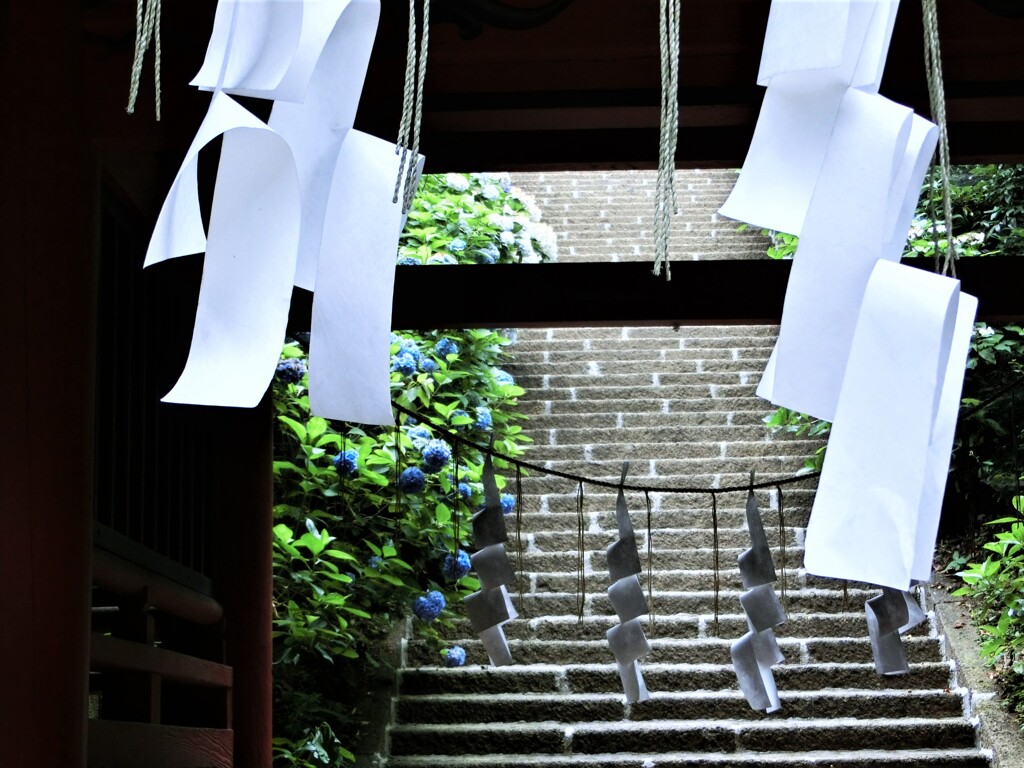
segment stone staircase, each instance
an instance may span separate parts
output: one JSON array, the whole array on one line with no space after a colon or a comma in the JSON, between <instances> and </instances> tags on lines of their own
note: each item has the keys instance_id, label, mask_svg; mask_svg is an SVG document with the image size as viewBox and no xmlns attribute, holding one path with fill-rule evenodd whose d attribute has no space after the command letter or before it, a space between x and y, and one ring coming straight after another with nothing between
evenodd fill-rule
<instances>
[{"instance_id":1,"label":"stone staircase","mask_svg":"<svg viewBox=\"0 0 1024 768\"><path fill-rule=\"evenodd\" d=\"M452 639L468 651L465 668L439 668L415 641L407 644L390 735L390 768L514 765L528 768L582 763L595 768L714 766L988 766L988 755L976 747L976 735L940 639L924 628L906 639L911 675L884 679L874 672L863 610L868 588L808 576L802 569L802 536L813 492L813 481L783 486L783 526L775 489L757 493L779 575L785 565L785 602L789 620L775 631L786 661L774 668L783 708L770 716L751 710L739 692L728 647L748 629L738 599L742 589L735 558L750 544L743 517L744 492L717 495L718 621L710 495L651 491L651 579L647 577L648 515L644 493L626 493L644 567L641 582L652 587L654 618L644 625L654 650L640 662L652 699L628 706L604 634L617 621L607 596L606 546L615 539L615 491L586 485L583 504L586 591L582 621L577 617L578 529L576 486L570 481L534 473L523 484L523 616L505 626L515 665L491 668L467 621L459 623ZM632 461L628 482L659 488L679 487L720 488L745 484L753 468L759 482L793 477L817 442L769 436L760 420L769 410L753 393L777 328L701 327L681 329L563 329L519 332L512 372L529 393L520 406L531 418L526 429L537 443L529 458L563 472L617 482L623 458Z\"/></svg>"}]
</instances>

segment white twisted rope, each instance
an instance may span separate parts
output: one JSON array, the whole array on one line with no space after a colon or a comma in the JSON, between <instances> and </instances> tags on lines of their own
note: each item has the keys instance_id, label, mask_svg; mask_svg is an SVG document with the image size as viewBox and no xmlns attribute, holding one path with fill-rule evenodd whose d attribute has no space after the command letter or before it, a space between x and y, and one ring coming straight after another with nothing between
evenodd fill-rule
<instances>
[{"instance_id":1,"label":"white twisted rope","mask_svg":"<svg viewBox=\"0 0 1024 768\"><path fill-rule=\"evenodd\" d=\"M156 121L161 120L161 91L160 87L161 69L161 0L137 0L135 51L131 74L129 99L127 110L128 114L134 114L139 89L145 54L151 42L154 41L154 72Z\"/></svg>"},{"instance_id":2,"label":"white twisted rope","mask_svg":"<svg viewBox=\"0 0 1024 768\"><path fill-rule=\"evenodd\" d=\"M956 276L955 261L958 256L956 244L953 235L950 189L950 170L951 166L949 148L945 99L941 61L936 4L936 0L922 0L925 65L932 117L939 129L939 165L942 189L942 199L947 241L947 248L944 261L941 266L941 274ZM936 272L940 269L940 255L936 247ZM937 226L933 216L933 227Z\"/></svg>"},{"instance_id":3,"label":"white twisted rope","mask_svg":"<svg viewBox=\"0 0 1024 768\"><path fill-rule=\"evenodd\" d=\"M417 34L415 0L410 0L407 53L402 113L395 153L401 155L392 202L396 204L402 190L403 213L407 213L415 193L415 177L419 150L423 95L428 55L430 0L424 0L422 30ZM417 58L417 39L419 35L419 52Z\"/></svg>"},{"instance_id":4,"label":"white twisted rope","mask_svg":"<svg viewBox=\"0 0 1024 768\"><path fill-rule=\"evenodd\" d=\"M655 242L654 274L659 276L664 265L666 279L671 280L669 255L671 215L678 212L675 187L675 159L678 137L679 108L678 103L678 73L680 46L680 0L661 0L661 7L659 28L660 40L662 90L658 174L655 193L654 234Z\"/></svg>"}]
</instances>

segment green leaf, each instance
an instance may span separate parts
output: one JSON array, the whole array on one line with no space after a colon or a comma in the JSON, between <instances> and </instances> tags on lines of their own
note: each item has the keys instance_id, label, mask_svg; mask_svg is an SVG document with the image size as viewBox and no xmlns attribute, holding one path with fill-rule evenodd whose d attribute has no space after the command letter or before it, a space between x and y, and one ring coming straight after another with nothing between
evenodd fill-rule
<instances>
[{"instance_id":1,"label":"green leaf","mask_svg":"<svg viewBox=\"0 0 1024 768\"><path fill-rule=\"evenodd\" d=\"M284 415L279 415L277 419L288 426L298 439L300 443L306 443L307 439L307 432L305 427L296 420Z\"/></svg>"}]
</instances>

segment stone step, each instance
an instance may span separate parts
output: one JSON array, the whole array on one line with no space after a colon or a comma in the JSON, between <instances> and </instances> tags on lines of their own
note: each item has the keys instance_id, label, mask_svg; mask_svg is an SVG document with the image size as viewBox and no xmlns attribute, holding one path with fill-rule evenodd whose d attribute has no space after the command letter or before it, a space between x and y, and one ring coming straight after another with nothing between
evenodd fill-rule
<instances>
[{"instance_id":1,"label":"stone step","mask_svg":"<svg viewBox=\"0 0 1024 768\"><path fill-rule=\"evenodd\" d=\"M577 442L564 445L559 431L554 437L548 437L555 442L535 451L544 456L543 466L547 470L607 482L617 482L620 478L623 459L630 459L629 484L643 486L654 480L667 484L674 479L682 487L694 475L742 475L753 470L767 481L770 474L788 478L793 477L804 467L806 456L802 454L724 457L722 443L714 442L681 442L677 444L654 446L655 450L645 452L628 441L617 445L580 446Z\"/></svg>"},{"instance_id":2,"label":"stone step","mask_svg":"<svg viewBox=\"0 0 1024 768\"><path fill-rule=\"evenodd\" d=\"M616 664L576 664L563 665L512 665L501 667L463 667L459 668L427 667L403 670L400 677L400 695L456 694L548 693L553 694L622 692ZM950 681L950 665L943 662L917 662L911 664L908 676L878 676L872 663L838 663L782 664L772 667L779 691L815 691L825 689L890 690L946 690ZM739 690L732 664L641 664L648 690L677 692Z\"/></svg>"},{"instance_id":3,"label":"stone step","mask_svg":"<svg viewBox=\"0 0 1024 768\"><path fill-rule=\"evenodd\" d=\"M682 426L762 426L769 412L763 409L740 411L724 408L717 410L702 410L667 414L662 411L663 402L652 400L652 413L623 413L611 411L603 412L563 414L547 414L541 401L539 407L531 409L528 419L522 426L527 434L534 435L552 428L606 429L637 428L668 428ZM785 433L772 434L765 430L765 439L769 442L785 445L801 442L801 439ZM754 455L758 455L758 449L766 440L737 442L736 445L750 445ZM807 446L818 446L822 441L814 439L805 441ZM516 408L520 413L524 409Z\"/></svg>"},{"instance_id":4,"label":"stone step","mask_svg":"<svg viewBox=\"0 0 1024 768\"><path fill-rule=\"evenodd\" d=\"M652 531L652 544L657 558L657 568L662 569L672 566L667 559L658 555L663 549L710 548L714 543L714 531L708 528L665 528ZM526 543L528 553L577 551L579 546L577 531L544 531L529 534ZM745 529L720 527L717 532L717 539L720 550L728 548L740 551L751 546L750 533ZM597 532L584 531L582 545L585 552L603 551L620 537L616 529ZM786 549L798 546L798 538L793 528L786 528ZM646 549L645 530L638 532L638 549ZM768 541L774 544L779 531L773 531L775 535Z\"/></svg>"},{"instance_id":5,"label":"stone step","mask_svg":"<svg viewBox=\"0 0 1024 768\"><path fill-rule=\"evenodd\" d=\"M803 768L827 766L831 768L877 768L881 765L905 768L990 768L990 758L978 749L925 748L917 750L911 749L856 750L836 751L820 749L803 752L763 752L741 751L722 753L666 752L657 754L655 761L648 751L587 754L585 761L587 768L636 768L645 766L663 768L749 768L764 766L775 768ZM579 765L582 760L575 754L517 754L497 753L486 755L410 755L394 757L389 764L393 768L543 768L559 768Z\"/></svg>"},{"instance_id":6,"label":"stone step","mask_svg":"<svg viewBox=\"0 0 1024 768\"><path fill-rule=\"evenodd\" d=\"M706 358L692 355L686 358L676 358L675 355L689 350L654 350L646 359L616 360L597 360L601 355L591 354L589 359L577 357L568 360L552 359L542 353L517 354L514 363L508 367L520 376L569 375L605 376L623 374L658 374L717 375L723 377L732 374L751 374L760 375L765 367L750 360L734 360L729 357Z\"/></svg>"},{"instance_id":7,"label":"stone step","mask_svg":"<svg viewBox=\"0 0 1024 768\"><path fill-rule=\"evenodd\" d=\"M620 622L610 611L607 615L585 615L581 621L574 615L550 616L526 613L502 626L508 640L540 641L571 641L606 640L606 631ZM680 639L709 638L734 640L749 631L745 614L720 614L717 629L711 616L673 615L664 612L655 599L655 620L652 626L649 617L641 617L641 622L649 639L665 638ZM786 638L825 641L836 638L867 637L867 625L862 606L851 601L847 611L824 614L788 612L786 623L776 628L775 633L781 643ZM456 642L476 637L468 621L462 617L453 621L450 626L438 628L447 641Z\"/></svg>"},{"instance_id":8,"label":"stone step","mask_svg":"<svg viewBox=\"0 0 1024 768\"><path fill-rule=\"evenodd\" d=\"M710 509L710 491L717 489L719 500L731 494L745 492L745 487L749 482L749 472L752 462L737 460L737 472L708 472L679 475L656 476L631 474L630 484L646 489L653 493L688 495L703 495ZM615 465L615 471L598 478L585 463L580 469L584 471L570 474L569 478L548 474L540 477L540 469L529 477L529 493L538 495L575 493L579 483L579 477L611 484L617 483L621 475L621 461L609 463ZM796 472L762 471L757 472L757 483L789 483L793 481L804 482ZM591 484L585 486L585 494L587 488L594 489L604 487ZM813 482L816 477L808 476L806 482ZM528 480L524 478L524 491ZM697 467L689 467L696 472ZM709 458L710 462L719 460Z\"/></svg>"},{"instance_id":9,"label":"stone step","mask_svg":"<svg viewBox=\"0 0 1024 768\"><path fill-rule=\"evenodd\" d=\"M531 429L527 432L538 445L531 450L541 454L542 446L557 445L594 445L598 444L619 445L646 444L651 443L666 446L674 444L712 443L719 447L724 442L736 441L751 442L767 442L764 425L690 426L683 425L658 427L645 425L640 427L607 429L560 428L555 430L541 430Z\"/></svg>"},{"instance_id":10,"label":"stone step","mask_svg":"<svg viewBox=\"0 0 1024 768\"><path fill-rule=\"evenodd\" d=\"M715 712L716 719L746 721L763 718L763 714L753 710L738 691L714 692L653 692L650 700L634 706L627 706L621 693L548 695L544 694L441 694L404 697L398 704L396 721L404 725L434 723L441 724L518 722L529 723L548 721L565 723L630 720L639 724L654 720L706 720L709 712ZM824 692L780 692L781 709L772 719L819 718L877 719L882 718L955 718L963 712L962 695L941 690L921 691L833 691Z\"/></svg>"},{"instance_id":11,"label":"stone step","mask_svg":"<svg viewBox=\"0 0 1024 768\"><path fill-rule=\"evenodd\" d=\"M653 553L653 563L657 568L694 569L711 570L716 554L712 548L672 549L655 547ZM524 569L530 572L564 572L575 573L578 566L578 555L575 549L556 552L543 552L524 548L523 561ZM785 562L790 569L798 567L803 563L804 550L801 546L786 547L784 560L782 551L777 547L772 547L772 555L777 569ZM738 555L749 547L721 547L718 551L719 570L732 568L737 561ZM586 561L589 565L588 580L591 572L607 571L607 562L605 551L601 550L585 552ZM647 565L646 546L641 546L639 551L642 567L646 570ZM510 556L515 557L515 538L507 546ZM654 542L657 546L660 541L656 536Z\"/></svg>"},{"instance_id":12,"label":"stone step","mask_svg":"<svg viewBox=\"0 0 1024 768\"><path fill-rule=\"evenodd\" d=\"M711 501L707 493L674 493L653 491L649 494L652 504L652 522L662 527L681 527L671 525L672 515L682 515L685 519L696 515L700 525L711 526ZM536 474L523 478L524 512L524 519L546 519L547 514L571 513L574 522L564 523L552 519L552 530L561 530L569 526L575 528L577 505L574 488L571 493L536 493L532 490L547 477ZM717 505L719 524L725 527L740 527L744 526L746 489L718 494ZM805 480L783 486L784 513L787 521L791 512L808 510L813 500L816 478L810 476ZM584 512L591 520L593 515L613 514L617 495L614 489L591 484L586 488ZM775 489L766 490L758 489L757 494L760 513L766 527L777 524L777 494ZM625 496L635 528L646 524L646 507L643 493L627 490ZM515 492L514 483L505 486L509 492ZM597 517L599 523L606 518Z\"/></svg>"},{"instance_id":13,"label":"stone step","mask_svg":"<svg viewBox=\"0 0 1024 768\"><path fill-rule=\"evenodd\" d=\"M548 373L525 374L521 372L516 378L517 385L531 391L534 396L542 398L548 389L575 388L598 386L604 387L657 388L664 387L709 385L722 386L751 385L756 387L760 377L760 371L737 372L730 371L696 372L674 371L635 371L616 373L591 372L573 373L557 371L558 366L550 365Z\"/></svg>"},{"instance_id":14,"label":"stone step","mask_svg":"<svg viewBox=\"0 0 1024 768\"><path fill-rule=\"evenodd\" d=\"M555 415L587 415L591 413L622 413L625 419L630 414L663 414L667 416L678 413L697 413L722 410L733 411L754 411L764 408L765 402L757 398L746 398L733 402L722 399L712 404L705 398L689 398L676 400L649 395L658 393L642 393L649 396L624 399L609 398L591 401L578 401L559 399L551 399L520 402L516 407L517 412L528 415L541 413ZM761 430L756 439L762 439L767 433L762 424ZM765 416L770 411L764 409Z\"/></svg>"},{"instance_id":15,"label":"stone step","mask_svg":"<svg viewBox=\"0 0 1024 768\"><path fill-rule=\"evenodd\" d=\"M554 664L610 664L613 658L606 639L592 640L551 640L540 642L529 640L510 640L509 645L513 660L519 665ZM779 636L779 646L787 664L826 662L851 663L869 663L873 661L868 637L842 638L798 638ZM674 638L660 636L648 639L653 650L643 658L643 664L730 664L730 647L735 638ZM921 636L905 636L903 642L909 661L916 663L942 662L942 652L938 639ZM440 665L438 654L427 641L415 640L409 643L407 650L409 662L417 666ZM461 638L456 642L466 650L466 664L488 666L489 661L480 641L474 638Z\"/></svg>"},{"instance_id":16,"label":"stone step","mask_svg":"<svg viewBox=\"0 0 1024 768\"><path fill-rule=\"evenodd\" d=\"M765 403L756 394L756 384L743 385L735 384L705 384L685 385L660 386L657 390L650 390L663 399L678 400L711 399L711 403L705 403L705 407L718 405L718 401L729 401L732 407L738 409L753 409ZM535 394L545 400L570 400L588 402L628 399L636 392L635 388L624 386L608 386L597 383L590 385L575 387L551 387Z\"/></svg>"},{"instance_id":17,"label":"stone step","mask_svg":"<svg viewBox=\"0 0 1024 768\"><path fill-rule=\"evenodd\" d=\"M607 584L588 579L586 595L578 595L574 592L539 592L520 595L527 616L577 616L581 600L585 615L613 616L615 612L606 590ZM687 591L654 591L652 599L656 611L661 614L710 616L715 612L716 596L712 589ZM842 591L805 587L787 590L787 608L794 613L844 613ZM741 590L720 589L716 598L719 614L742 614L740 600ZM863 606L865 600L876 595L876 591L863 590L851 587L847 591L847 606ZM520 596L516 596L517 604Z\"/></svg>"},{"instance_id":18,"label":"stone step","mask_svg":"<svg viewBox=\"0 0 1024 768\"><path fill-rule=\"evenodd\" d=\"M522 502L523 512L520 533L530 533L578 531L579 520L575 507L576 499L560 495L538 497L524 494ZM711 505L681 508L673 508L674 499L670 497L662 502L653 502L651 517L651 529L656 535L661 529L711 527ZM600 530L616 530L615 508L615 495L603 494L586 497L583 524L586 531L596 532ZM630 492L626 497L631 519L639 541L646 542L647 521L643 498ZM745 525L745 511L733 505L727 508L720 504L718 511L718 524L723 529L742 529ZM799 504L787 495L784 511L785 526L805 527L809 513L808 506ZM778 542L778 512L762 502L760 509L762 521L771 543ZM515 519L510 515L506 520L506 529L513 535L517 529Z\"/></svg>"},{"instance_id":19,"label":"stone step","mask_svg":"<svg viewBox=\"0 0 1024 768\"><path fill-rule=\"evenodd\" d=\"M518 753L591 754L619 751L656 753L676 751L682 744L692 751L727 752L740 750L763 751L797 751L820 748L825 741L831 749L868 749L881 750L898 743L903 749L943 747L963 749L974 747L975 735L972 726L962 718L907 718L894 719L777 719L757 721L740 720L646 720L641 728L634 722L588 722L566 725L555 723L534 723L526 729L519 723L491 723L412 725L397 725L390 732L392 754L474 754L494 752Z\"/></svg>"}]
</instances>

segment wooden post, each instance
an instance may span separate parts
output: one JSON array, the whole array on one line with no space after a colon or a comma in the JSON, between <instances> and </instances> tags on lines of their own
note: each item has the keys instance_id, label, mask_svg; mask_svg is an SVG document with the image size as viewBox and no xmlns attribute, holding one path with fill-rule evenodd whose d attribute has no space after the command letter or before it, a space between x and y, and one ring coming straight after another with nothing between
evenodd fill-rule
<instances>
[{"instance_id":1,"label":"wooden post","mask_svg":"<svg viewBox=\"0 0 1024 768\"><path fill-rule=\"evenodd\" d=\"M4 272L0 284L0 326L4 334L4 438L0 442L0 517L3 521L0 551L0 687L4 699L0 730L4 765L40 768L78 768L84 765L88 676L92 483L95 298L94 194L86 149L87 116L82 99L80 3L61 0L46 3L8 2L0 4L0 79L5 85L4 117L0 131L0 253Z\"/></svg>"},{"instance_id":2,"label":"wooden post","mask_svg":"<svg viewBox=\"0 0 1024 768\"><path fill-rule=\"evenodd\" d=\"M211 409L211 416L217 419L217 428L210 433L222 435L220 443L224 448L217 460L217 475L222 478L217 495L217 534L212 552L216 568L215 577L218 598L224 606L225 620L226 661L234 670L231 708L234 733L234 759L236 765L267 768L271 765L272 697L272 550L271 541L273 493L272 468L273 442L271 401L269 391L255 409Z\"/></svg>"}]
</instances>

